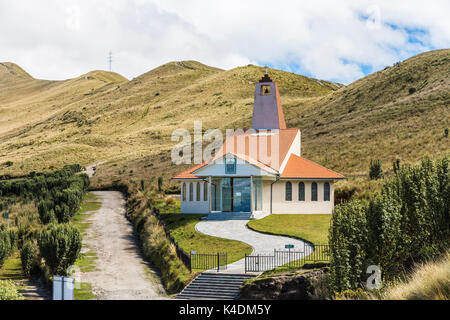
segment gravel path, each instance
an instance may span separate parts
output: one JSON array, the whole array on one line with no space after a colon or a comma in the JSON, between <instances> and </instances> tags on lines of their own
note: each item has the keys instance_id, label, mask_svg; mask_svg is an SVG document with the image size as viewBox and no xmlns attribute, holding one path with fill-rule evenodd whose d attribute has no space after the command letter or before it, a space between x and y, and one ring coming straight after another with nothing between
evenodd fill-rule
<instances>
[{"instance_id":1,"label":"gravel path","mask_svg":"<svg viewBox=\"0 0 450 320\"><path fill-rule=\"evenodd\" d=\"M119 192L92 192L102 199L102 205L100 210L86 220L92 225L86 230L86 234L83 240L83 247L93 251L97 254L98 258L95 262L97 271L82 273L80 281L91 283L93 292L98 300L149 300L166 298L163 288L155 271L148 266L140 255L137 247L132 225L125 217L125 201L123 195Z\"/></svg>"},{"instance_id":2,"label":"gravel path","mask_svg":"<svg viewBox=\"0 0 450 320\"><path fill-rule=\"evenodd\" d=\"M282 236L269 235L257 232L247 228L248 220L205 220L200 222L196 226L196 230L204 234L217 237L240 241L249 244L254 249L253 254L268 254L273 255L274 249L280 250L284 250L286 244L294 244L294 251L303 251L304 247L304 241ZM245 258L227 266L226 272L239 273L245 273Z\"/></svg>"}]
</instances>

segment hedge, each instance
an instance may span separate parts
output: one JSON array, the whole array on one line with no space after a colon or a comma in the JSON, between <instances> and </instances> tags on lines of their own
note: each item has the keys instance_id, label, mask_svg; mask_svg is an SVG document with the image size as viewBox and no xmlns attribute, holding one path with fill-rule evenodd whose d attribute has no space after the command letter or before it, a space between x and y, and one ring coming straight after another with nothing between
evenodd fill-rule
<instances>
[{"instance_id":1,"label":"hedge","mask_svg":"<svg viewBox=\"0 0 450 320\"><path fill-rule=\"evenodd\" d=\"M450 244L450 170L450 155L435 161L425 158L419 166L404 166L391 178L384 184L382 191L371 200L367 202L354 201L336 206L333 216L329 234L329 239L331 247L331 262L330 283L332 291L339 291L364 287L364 281L367 277L366 270L369 265L377 265L381 268L383 280L395 280L402 271L411 269L414 263L422 262L437 258L447 250Z\"/></svg>"}]
</instances>

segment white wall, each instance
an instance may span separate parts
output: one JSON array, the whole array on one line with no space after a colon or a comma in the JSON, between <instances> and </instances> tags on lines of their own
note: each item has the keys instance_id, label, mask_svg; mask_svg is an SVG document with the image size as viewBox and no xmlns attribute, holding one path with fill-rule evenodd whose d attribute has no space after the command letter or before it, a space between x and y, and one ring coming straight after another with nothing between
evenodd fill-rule
<instances>
[{"instance_id":1,"label":"white wall","mask_svg":"<svg viewBox=\"0 0 450 320\"><path fill-rule=\"evenodd\" d=\"M280 180L273 184L272 213L275 214L331 214L334 207L334 185L333 181L315 181L318 185L318 201L311 201L311 185L313 181L303 181L305 184L305 201L298 201L298 186L300 181L296 180L292 180L292 201L285 201L285 188L286 180ZM204 181L181 181L181 191L183 182L186 182L186 198L183 202L183 194L181 194L181 213L191 214L198 213L209 213L209 201L204 201L203 188ZM271 197L270 187L273 181L262 180L263 192L263 206L262 211L257 214L264 215L270 213L270 195ZM324 201L324 182L330 183L330 201ZM189 201L189 183L193 182L193 201ZM197 201L196 188L196 183L200 183L200 201Z\"/></svg>"},{"instance_id":2,"label":"white wall","mask_svg":"<svg viewBox=\"0 0 450 320\"><path fill-rule=\"evenodd\" d=\"M305 184L305 201L298 201L298 189L300 181L296 180L289 181L292 183L292 201L285 201L285 190L286 180L280 180L273 185L272 214L331 214L334 207L334 185L333 181L303 181ZM316 182L318 185L318 201L311 201L311 186L312 182ZM326 182L330 183L330 201L324 201L324 185ZM269 196L269 206L270 204L270 194Z\"/></svg>"},{"instance_id":3,"label":"white wall","mask_svg":"<svg viewBox=\"0 0 450 320\"><path fill-rule=\"evenodd\" d=\"M193 213L191 214L198 213L209 213L209 201L205 201L204 196L204 184L208 182L200 181L181 181L180 185L181 191L181 213L188 213L186 214ZM193 201L189 201L189 185L191 182L193 185ZM197 183L200 183L200 201L197 201ZM186 194L185 201L183 201L183 183L186 183Z\"/></svg>"}]
</instances>

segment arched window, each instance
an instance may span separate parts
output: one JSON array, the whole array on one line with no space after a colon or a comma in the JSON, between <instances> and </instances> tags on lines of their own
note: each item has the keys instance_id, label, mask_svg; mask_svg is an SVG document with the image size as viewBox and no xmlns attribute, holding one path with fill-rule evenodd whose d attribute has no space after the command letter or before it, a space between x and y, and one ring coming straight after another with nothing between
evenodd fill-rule
<instances>
[{"instance_id":1,"label":"arched window","mask_svg":"<svg viewBox=\"0 0 450 320\"><path fill-rule=\"evenodd\" d=\"M193 201L193 184L192 181L189 185L189 201Z\"/></svg>"},{"instance_id":2,"label":"arched window","mask_svg":"<svg viewBox=\"0 0 450 320\"><path fill-rule=\"evenodd\" d=\"M328 182L324 184L324 201L330 201L330 185Z\"/></svg>"},{"instance_id":3,"label":"arched window","mask_svg":"<svg viewBox=\"0 0 450 320\"><path fill-rule=\"evenodd\" d=\"M311 186L311 201L318 201L318 187L316 182L313 182Z\"/></svg>"},{"instance_id":4,"label":"arched window","mask_svg":"<svg viewBox=\"0 0 450 320\"><path fill-rule=\"evenodd\" d=\"M208 184L206 181L204 184L204 195L203 199L204 201L208 201Z\"/></svg>"},{"instance_id":5,"label":"arched window","mask_svg":"<svg viewBox=\"0 0 450 320\"><path fill-rule=\"evenodd\" d=\"M300 201L305 201L305 186L304 182L300 182L299 184L298 199Z\"/></svg>"},{"instance_id":6,"label":"arched window","mask_svg":"<svg viewBox=\"0 0 450 320\"><path fill-rule=\"evenodd\" d=\"M182 186L182 201L186 201L186 183L183 183Z\"/></svg>"},{"instance_id":7,"label":"arched window","mask_svg":"<svg viewBox=\"0 0 450 320\"><path fill-rule=\"evenodd\" d=\"M197 183L196 188L196 201L200 201L200 189L201 191L200 183Z\"/></svg>"},{"instance_id":8,"label":"arched window","mask_svg":"<svg viewBox=\"0 0 450 320\"><path fill-rule=\"evenodd\" d=\"M285 200L288 201L292 201L292 183L288 181L287 183L286 181L285 192Z\"/></svg>"}]
</instances>

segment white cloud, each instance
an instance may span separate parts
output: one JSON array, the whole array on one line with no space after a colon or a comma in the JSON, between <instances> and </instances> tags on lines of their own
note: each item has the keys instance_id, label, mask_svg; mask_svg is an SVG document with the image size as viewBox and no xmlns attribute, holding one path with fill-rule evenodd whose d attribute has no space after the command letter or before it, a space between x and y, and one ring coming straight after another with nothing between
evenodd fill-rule
<instances>
[{"instance_id":1,"label":"white cloud","mask_svg":"<svg viewBox=\"0 0 450 320\"><path fill-rule=\"evenodd\" d=\"M0 0L0 61L16 62L37 78L62 79L76 76L94 69L107 69L107 53L112 50L114 55L113 69L130 79L168 61L191 59L226 69L255 62L264 62L274 66L283 66L288 70L298 70L315 77L348 83L363 76L362 65L378 69L417 53L435 48L450 47L450 20L445 16L450 10L450 2L437 0L426 3L422 1L306 1L230 0L226 1L178 0L39 0ZM417 36L423 43L408 43L409 33L404 29L425 31ZM367 22L361 16L369 16Z\"/></svg>"}]
</instances>

